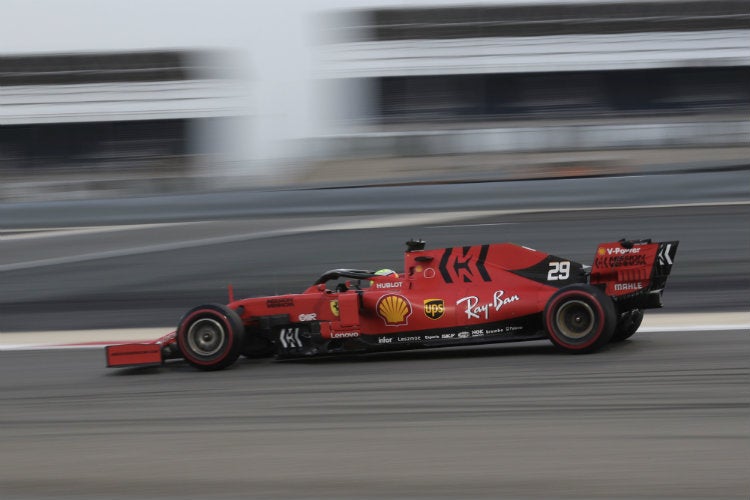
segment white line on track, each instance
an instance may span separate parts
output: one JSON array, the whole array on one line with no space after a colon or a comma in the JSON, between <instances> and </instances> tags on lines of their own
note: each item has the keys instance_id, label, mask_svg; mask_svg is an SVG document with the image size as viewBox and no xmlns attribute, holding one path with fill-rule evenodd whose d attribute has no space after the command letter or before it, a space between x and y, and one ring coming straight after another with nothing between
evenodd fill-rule
<instances>
[{"instance_id":1,"label":"white line on track","mask_svg":"<svg viewBox=\"0 0 750 500\"><path fill-rule=\"evenodd\" d=\"M466 227L481 227L494 226L511 225L515 225L519 223L502 222L504 223L488 223L466 224L440 225L427 226L428 229L447 228Z\"/></svg>"},{"instance_id":2,"label":"white line on track","mask_svg":"<svg viewBox=\"0 0 750 500\"><path fill-rule=\"evenodd\" d=\"M174 327L155 327L149 328L67 331L29 332L0 333L0 351L51 349L87 348L103 348L104 345L153 341L174 330ZM667 333L725 331L738 331L750 334L750 312L708 313L665 314L647 314L638 333Z\"/></svg>"},{"instance_id":3,"label":"white line on track","mask_svg":"<svg viewBox=\"0 0 750 500\"><path fill-rule=\"evenodd\" d=\"M395 215L381 217L359 218L353 221L344 221L327 224L298 227L292 228L249 232L224 236L174 242L67 256L58 257L0 265L0 272L21 270L49 266L76 263L92 260L129 256L146 253L178 250L213 245L316 232L410 226L421 224L428 224L453 220L457 221L492 215L495 211L469 211L454 213L438 213Z\"/></svg>"},{"instance_id":4,"label":"white line on track","mask_svg":"<svg viewBox=\"0 0 750 500\"><path fill-rule=\"evenodd\" d=\"M251 232L224 236L174 242L75 255L6 264L0 265L0 272L21 270L49 266L76 263L92 260L129 256L146 253L169 251L213 245L316 232L412 226L451 222L490 216L513 215L552 212L602 211L700 207L723 206L741 206L750 205L750 201L734 201L730 202L717 202L607 207L594 207L554 209L485 210L475 211L428 213L359 218L355 219L326 224L282 229Z\"/></svg>"},{"instance_id":5,"label":"white line on track","mask_svg":"<svg viewBox=\"0 0 750 500\"><path fill-rule=\"evenodd\" d=\"M0 231L0 240L5 241L23 240L58 237L111 232L169 227L197 224L202 222L189 222L159 223L100 226L67 227L57 228L45 228L23 229L8 231Z\"/></svg>"},{"instance_id":6,"label":"white line on track","mask_svg":"<svg viewBox=\"0 0 750 500\"><path fill-rule=\"evenodd\" d=\"M745 331L750 333L750 323L742 325L696 325L684 327L683 326L667 327L643 327L638 330L639 333L665 333L688 332L724 331Z\"/></svg>"}]
</instances>

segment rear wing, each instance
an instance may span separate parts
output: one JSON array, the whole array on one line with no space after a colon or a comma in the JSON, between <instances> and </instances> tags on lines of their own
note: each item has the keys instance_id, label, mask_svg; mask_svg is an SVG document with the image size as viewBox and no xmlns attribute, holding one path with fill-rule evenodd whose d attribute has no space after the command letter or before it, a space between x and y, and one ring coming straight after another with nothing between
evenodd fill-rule
<instances>
[{"instance_id":1,"label":"rear wing","mask_svg":"<svg viewBox=\"0 0 750 500\"><path fill-rule=\"evenodd\" d=\"M600 244L597 249L589 280L592 285L597 285L617 303L622 303L631 308L648 308L661 307L661 293L665 287L674 262L679 241L657 242L647 240L625 240Z\"/></svg>"}]
</instances>

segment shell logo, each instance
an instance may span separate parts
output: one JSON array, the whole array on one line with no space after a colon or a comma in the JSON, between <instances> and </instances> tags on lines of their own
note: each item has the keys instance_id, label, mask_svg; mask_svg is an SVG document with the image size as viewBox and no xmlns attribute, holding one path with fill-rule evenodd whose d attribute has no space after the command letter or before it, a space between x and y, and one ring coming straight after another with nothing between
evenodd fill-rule
<instances>
[{"instance_id":1,"label":"shell logo","mask_svg":"<svg viewBox=\"0 0 750 500\"><path fill-rule=\"evenodd\" d=\"M407 299L399 295L393 294L387 294L380 298L376 305L376 310L379 317L384 320L386 326L399 326L408 324L408 318L412 313L412 308Z\"/></svg>"},{"instance_id":2,"label":"shell logo","mask_svg":"<svg viewBox=\"0 0 750 500\"><path fill-rule=\"evenodd\" d=\"M606 251L605 248L601 247L599 249L598 247L597 254L600 256L605 255Z\"/></svg>"}]
</instances>

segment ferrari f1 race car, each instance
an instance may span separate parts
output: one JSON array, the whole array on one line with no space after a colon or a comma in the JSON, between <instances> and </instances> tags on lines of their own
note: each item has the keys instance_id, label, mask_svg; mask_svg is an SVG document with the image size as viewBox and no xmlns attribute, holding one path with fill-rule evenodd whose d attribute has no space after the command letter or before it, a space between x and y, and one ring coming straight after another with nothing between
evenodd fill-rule
<instances>
[{"instance_id":1,"label":"ferrari f1 race car","mask_svg":"<svg viewBox=\"0 0 750 500\"><path fill-rule=\"evenodd\" d=\"M115 345L105 348L108 367L162 364L166 359L181 358L200 370L218 370L232 365L240 355L255 357L274 354L280 358L524 341L548 339L561 350L570 353L592 353L609 342L625 340L636 332L643 318L643 310L662 306L661 298L676 255L678 242L653 242L648 239L600 243L591 266L515 244L505 243L426 250L424 241L407 241L403 272L336 269L324 273L303 293L240 299L235 299L230 287L229 303L200 305L186 312L174 331L150 343Z\"/></svg>"}]
</instances>

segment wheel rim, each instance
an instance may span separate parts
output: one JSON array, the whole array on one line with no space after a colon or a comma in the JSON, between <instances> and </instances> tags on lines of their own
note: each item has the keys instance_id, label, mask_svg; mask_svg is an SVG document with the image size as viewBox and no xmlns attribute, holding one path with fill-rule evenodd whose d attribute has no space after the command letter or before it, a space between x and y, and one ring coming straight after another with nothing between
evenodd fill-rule
<instances>
[{"instance_id":1,"label":"wheel rim","mask_svg":"<svg viewBox=\"0 0 750 500\"><path fill-rule=\"evenodd\" d=\"M221 324L216 320L209 318L204 318L196 321L191 325L187 333L187 342L191 351L198 355L207 357L214 355L220 351L224 344L226 333Z\"/></svg>"},{"instance_id":2,"label":"wheel rim","mask_svg":"<svg viewBox=\"0 0 750 500\"><path fill-rule=\"evenodd\" d=\"M579 340L584 338L594 330L595 326L595 314L593 308L585 302L577 300L567 302L560 307L556 315L556 323L561 333L565 336L573 340Z\"/></svg>"}]
</instances>

